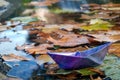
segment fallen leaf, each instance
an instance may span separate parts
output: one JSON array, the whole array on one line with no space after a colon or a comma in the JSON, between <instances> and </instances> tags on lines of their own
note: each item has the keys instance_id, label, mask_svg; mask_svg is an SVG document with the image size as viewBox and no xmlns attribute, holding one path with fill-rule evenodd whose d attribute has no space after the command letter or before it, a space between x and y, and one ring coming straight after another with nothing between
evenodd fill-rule
<instances>
[{"instance_id":1,"label":"fallen leaf","mask_svg":"<svg viewBox=\"0 0 120 80\"><path fill-rule=\"evenodd\" d=\"M32 44L28 45L30 44L25 44L21 46L18 46L17 44L16 49L17 50L24 50L28 48L33 48L35 46Z\"/></svg>"},{"instance_id":2,"label":"fallen leaf","mask_svg":"<svg viewBox=\"0 0 120 80\"><path fill-rule=\"evenodd\" d=\"M5 25L0 25L0 31L4 31L8 29L9 27Z\"/></svg>"},{"instance_id":3,"label":"fallen leaf","mask_svg":"<svg viewBox=\"0 0 120 80\"><path fill-rule=\"evenodd\" d=\"M24 60L29 60L29 59L24 57L12 54L8 54L10 55L4 55L2 56L3 60L8 61L18 61L21 60L19 61Z\"/></svg>"},{"instance_id":4,"label":"fallen leaf","mask_svg":"<svg viewBox=\"0 0 120 80\"><path fill-rule=\"evenodd\" d=\"M120 4L110 3L102 5L102 7L108 8L115 7L120 7Z\"/></svg>"},{"instance_id":5,"label":"fallen leaf","mask_svg":"<svg viewBox=\"0 0 120 80\"><path fill-rule=\"evenodd\" d=\"M104 80L100 77L95 78L97 79L93 79L96 80Z\"/></svg>"},{"instance_id":6,"label":"fallen leaf","mask_svg":"<svg viewBox=\"0 0 120 80\"><path fill-rule=\"evenodd\" d=\"M64 79L69 80L67 79L72 80L78 79L77 78L78 74L80 76L82 75L75 72L71 72L73 73L70 73L66 75L58 75L57 77L63 80Z\"/></svg>"},{"instance_id":7,"label":"fallen leaf","mask_svg":"<svg viewBox=\"0 0 120 80\"><path fill-rule=\"evenodd\" d=\"M23 27L23 29L27 29L36 28L44 27L45 26L45 22L43 21L33 21L35 22L31 22L27 24L27 25Z\"/></svg>"},{"instance_id":8,"label":"fallen leaf","mask_svg":"<svg viewBox=\"0 0 120 80\"><path fill-rule=\"evenodd\" d=\"M40 55L37 57L36 58L37 63L40 65L41 65L45 63L50 63L55 64L55 62L50 56L46 54L47 55Z\"/></svg>"},{"instance_id":9,"label":"fallen leaf","mask_svg":"<svg viewBox=\"0 0 120 80\"><path fill-rule=\"evenodd\" d=\"M95 24L90 25L86 26L83 26L81 27L82 29L90 31L95 30L109 30L111 26L110 24L104 23L105 24L101 23L103 24L99 23L101 24L97 23Z\"/></svg>"},{"instance_id":10,"label":"fallen leaf","mask_svg":"<svg viewBox=\"0 0 120 80\"><path fill-rule=\"evenodd\" d=\"M38 21L38 19L34 17L28 16L24 17L17 17L10 19L13 21L21 21L21 23L27 24L27 23L35 21Z\"/></svg>"},{"instance_id":11,"label":"fallen leaf","mask_svg":"<svg viewBox=\"0 0 120 80\"><path fill-rule=\"evenodd\" d=\"M100 74L100 75L104 75L104 72L99 69L95 68L89 68L89 70Z\"/></svg>"},{"instance_id":12,"label":"fallen leaf","mask_svg":"<svg viewBox=\"0 0 120 80\"><path fill-rule=\"evenodd\" d=\"M47 44L45 43L50 44L57 45L61 47L74 47L82 44L86 44L98 42L98 41L95 40L91 37L85 35L75 34L74 32L70 32L62 30L57 30L53 31L50 33L39 32L36 36L35 34L33 38L31 38L31 41L35 41L33 42L44 44L44 43Z\"/></svg>"},{"instance_id":13,"label":"fallen leaf","mask_svg":"<svg viewBox=\"0 0 120 80\"><path fill-rule=\"evenodd\" d=\"M77 45L90 43L89 38L89 37L77 34L71 33L73 32L68 32L60 30L57 30L53 32L48 34L49 33L45 33L41 32L37 34L37 41L36 39L32 39L36 42L40 42L40 40L43 40L45 42L49 42L54 45L57 45L66 47L70 47L77 46ZM53 35L54 33L54 37Z\"/></svg>"},{"instance_id":14,"label":"fallen leaf","mask_svg":"<svg viewBox=\"0 0 120 80\"><path fill-rule=\"evenodd\" d=\"M52 42L54 45L57 45L65 47L73 47L81 44L85 44L90 43L89 38L85 36L72 34L63 34L65 35L61 35L60 34L61 38L62 39L56 40L51 37L48 38L48 41Z\"/></svg>"},{"instance_id":15,"label":"fallen leaf","mask_svg":"<svg viewBox=\"0 0 120 80\"><path fill-rule=\"evenodd\" d=\"M111 45L109 49L109 53L112 54L116 55L116 56L120 57L120 43L115 43Z\"/></svg>"},{"instance_id":16,"label":"fallen leaf","mask_svg":"<svg viewBox=\"0 0 120 80\"><path fill-rule=\"evenodd\" d=\"M51 5L60 1L58 0L45 0L40 2L36 1L33 1L27 5L34 6L53 6Z\"/></svg>"},{"instance_id":17,"label":"fallen leaf","mask_svg":"<svg viewBox=\"0 0 120 80\"><path fill-rule=\"evenodd\" d=\"M87 35L93 36L95 40L102 42L102 41L115 42L120 41L120 32L118 31L101 31L99 32L98 32L94 34L95 33L91 34L89 34Z\"/></svg>"},{"instance_id":18,"label":"fallen leaf","mask_svg":"<svg viewBox=\"0 0 120 80\"><path fill-rule=\"evenodd\" d=\"M60 48L53 50L50 51L57 52L70 52L83 51L88 49L88 48L80 46L76 46L78 47L65 48Z\"/></svg>"},{"instance_id":19,"label":"fallen leaf","mask_svg":"<svg viewBox=\"0 0 120 80\"><path fill-rule=\"evenodd\" d=\"M48 44L42 44L40 45L27 48L25 48L25 51L30 54L46 54L49 50L46 48L54 47L52 45Z\"/></svg>"}]
</instances>

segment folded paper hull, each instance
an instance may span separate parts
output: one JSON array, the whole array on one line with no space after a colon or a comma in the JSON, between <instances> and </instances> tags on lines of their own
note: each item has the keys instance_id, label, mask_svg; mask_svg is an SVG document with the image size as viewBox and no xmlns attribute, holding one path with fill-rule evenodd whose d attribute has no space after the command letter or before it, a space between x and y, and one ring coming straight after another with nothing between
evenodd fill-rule
<instances>
[{"instance_id":1,"label":"folded paper hull","mask_svg":"<svg viewBox=\"0 0 120 80\"><path fill-rule=\"evenodd\" d=\"M90 67L94 67L99 65L102 64L103 61L105 56L108 52L109 45L112 43L106 43L97 47L93 48L92 48L88 50L77 52L72 52L74 53L70 52L71 53L66 52L68 53L64 52L57 53L53 52L48 52L48 53L54 61L58 64L60 68L65 69L78 69Z\"/></svg>"}]
</instances>

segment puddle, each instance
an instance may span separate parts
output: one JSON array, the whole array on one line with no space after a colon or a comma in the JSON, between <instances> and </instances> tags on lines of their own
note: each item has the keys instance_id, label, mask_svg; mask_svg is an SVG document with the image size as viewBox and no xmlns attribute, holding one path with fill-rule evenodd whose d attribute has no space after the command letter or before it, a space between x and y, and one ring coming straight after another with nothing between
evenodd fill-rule
<instances>
[{"instance_id":1,"label":"puddle","mask_svg":"<svg viewBox=\"0 0 120 80\"><path fill-rule=\"evenodd\" d=\"M12 54L10 53L15 54L21 56L26 56L32 58L32 56L25 53L26 52L20 51L16 51L15 49L17 45L22 45L26 43L29 43L28 39L27 41L28 37L28 31L24 30L22 30L22 25L18 25L17 27L10 29L12 30L7 30L3 32L0 33L0 38L5 38L3 37L9 38L10 42L9 41L7 42L1 42L0 45L0 53L1 55L8 54ZM17 31L12 31L15 30Z\"/></svg>"},{"instance_id":2,"label":"puddle","mask_svg":"<svg viewBox=\"0 0 120 80\"><path fill-rule=\"evenodd\" d=\"M39 67L36 62L32 61L22 61L18 62L4 62L12 68L12 70L11 68L7 74L7 75L11 77L15 77L20 78L24 80L28 80L32 77L31 76L35 75L35 71L36 73Z\"/></svg>"}]
</instances>

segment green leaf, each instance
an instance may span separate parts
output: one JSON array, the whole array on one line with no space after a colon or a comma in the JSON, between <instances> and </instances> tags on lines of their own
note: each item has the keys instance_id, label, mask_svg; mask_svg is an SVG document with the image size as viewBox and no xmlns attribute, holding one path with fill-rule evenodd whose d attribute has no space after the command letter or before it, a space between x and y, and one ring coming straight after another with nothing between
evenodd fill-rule
<instances>
[{"instance_id":1,"label":"green leaf","mask_svg":"<svg viewBox=\"0 0 120 80\"><path fill-rule=\"evenodd\" d=\"M21 22L26 24L30 22L37 21L38 21L38 19L34 17L26 16L24 17L16 17L11 19L11 20L16 21L21 21Z\"/></svg>"},{"instance_id":2,"label":"green leaf","mask_svg":"<svg viewBox=\"0 0 120 80\"><path fill-rule=\"evenodd\" d=\"M60 46L58 45L54 45L53 49L54 48L56 50L60 48Z\"/></svg>"},{"instance_id":3,"label":"green leaf","mask_svg":"<svg viewBox=\"0 0 120 80\"><path fill-rule=\"evenodd\" d=\"M97 23L96 24L88 25L90 26L85 26L81 27L82 29L90 31L95 30L109 30L112 25L111 25L107 23L102 24L100 23L101 24Z\"/></svg>"},{"instance_id":4,"label":"green leaf","mask_svg":"<svg viewBox=\"0 0 120 80\"><path fill-rule=\"evenodd\" d=\"M109 22L98 19L94 19L90 21L90 25L81 27L82 29L90 31L95 30L109 30L113 25L112 26Z\"/></svg>"},{"instance_id":5,"label":"green leaf","mask_svg":"<svg viewBox=\"0 0 120 80\"><path fill-rule=\"evenodd\" d=\"M96 73L92 71L87 68L85 69L76 70L77 72L82 74L84 76L90 75L94 75Z\"/></svg>"}]
</instances>

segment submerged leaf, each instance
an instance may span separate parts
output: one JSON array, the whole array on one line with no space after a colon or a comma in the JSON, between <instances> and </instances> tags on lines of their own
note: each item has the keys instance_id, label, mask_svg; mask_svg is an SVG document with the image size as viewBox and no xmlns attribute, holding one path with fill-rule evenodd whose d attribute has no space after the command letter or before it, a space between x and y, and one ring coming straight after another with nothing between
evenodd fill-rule
<instances>
[{"instance_id":1,"label":"submerged leaf","mask_svg":"<svg viewBox=\"0 0 120 80\"><path fill-rule=\"evenodd\" d=\"M15 54L11 54L7 55L4 55L2 56L3 60L8 61L18 61L21 60L19 61L24 60L31 60L29 59L21 56L13 55Z\"/></svg>"},{"instance_id":2,"label":"submerged leaf","mask_svg":"<svg viewBox=\"0 0 120 80\"><path fill-rule=\"evenodd\" d=\"M40 65L44 64L45 63L54 63L55 64L54 60L48 55L47 54L45 55L40 55L37 57L36 58L36 62Z\"/></svg>"},{"instance_id":3,"label":"submerged leaf","mask_svg":"<svg viewBox=\"0 0 120 80\"><path fill-rule=\"evenodd\" d=\"M4 38L0 38L0 42L11 42L9 38L5 37Z\"/></svg>"},{"instance_id":4,"label":"submerged leaf","mask_svg":"<svg viewBox=\"0 0 120 80\"><path fill-rule=\"evenodd\" d=\"M99 67L98 68L104 71L105 71L106 76L110 77L112 80L119 80L120 68L120 59L118 57L109 55L107 56L106 57L104 61L103 65L102 65Z\"/></svg>"}]
</instances>

